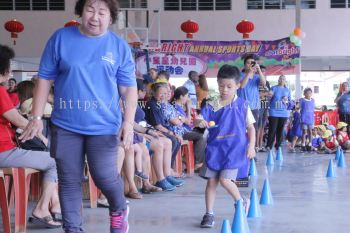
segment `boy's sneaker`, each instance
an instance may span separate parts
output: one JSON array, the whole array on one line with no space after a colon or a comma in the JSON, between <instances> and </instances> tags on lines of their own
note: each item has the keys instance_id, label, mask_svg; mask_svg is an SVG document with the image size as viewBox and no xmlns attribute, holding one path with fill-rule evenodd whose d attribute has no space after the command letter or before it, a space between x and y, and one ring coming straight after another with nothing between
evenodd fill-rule
<instances>
[{"instance_id":1,"label":"boy's sneaker","mask_svg":"<svg viewBox=\"0 0 350 233\"><path fill-rule=\"evenodd\" d=\"M113 233L128 233L129 229L128 219L129 211L129 206L127 206L127 209L113 212L110 213L110 232Z\"/></svg>"},{"instance_id":2,"label":"boy's sneaker","mask_svg":"<svg viewBox=\"0 0 350 233\"><path fill-rule=\"evenodd\" d=\"M214 215L212 214L206 213L203 217L203 218L200 225L201 228L210 228L214 227L215 222L214 221Z\"/></svg>"},{"instance_id":3,"label":"boy's sneaker","mask_svg":"<svg viewBox=\"0 0 350 233\"><path fill-rule=\"evenodd\" d=\"M155 185L156 186L162 188L163 191L173 191L176 187L167 181L167 179L162 179L164 180L157 181Z\"/></svg>"},{"instance_id":4,"label":"boy's sneaker","mask_svg":"<svg viewBox=\"0 0 350 233\"><path fill-rule=\"evenodd\" d=\"M179 179L174 178L176 177L171 176L167 176L166 179L168 182L174 186L179 187L183 185L184 183L184 181Z\"/></svg>"},{"instance_id":5,"label":"boy's sneaker","mask_svg":"<svg viewBox=\"0 0 350 233\"><path fill-rule=\"evenodd\" d=\"M242 198L242 202L243 208L247 217L248 213L250 205L250 200L243 196ZM235 206L236 209L237 202L236 202L234 206Z\"/></svg>"},{"instance_id":6,"label":"boy's sneaker","mask_svg":"<svg viewBox=\"0 0 350 233\"><path fill-rule=\"evenodd\" d=\"M135 176L136 176L142 179L147 180L149 177L146 175L141 171L137 171L135 172Z\"/></svg>"}]
</instances>

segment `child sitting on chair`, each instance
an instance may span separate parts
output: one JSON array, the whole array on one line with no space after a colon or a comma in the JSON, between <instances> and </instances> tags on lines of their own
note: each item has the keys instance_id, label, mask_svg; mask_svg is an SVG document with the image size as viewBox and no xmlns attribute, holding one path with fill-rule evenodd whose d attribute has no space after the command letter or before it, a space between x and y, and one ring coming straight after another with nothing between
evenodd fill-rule
<instances>
[{"instance_id":1,"label":"child sitting on chair","mask_svg":"<svg viewBox=\"0 0 350 233\"><path fill-rule=\"evenodd\" d=\"M350 148L350 140L347 131L347 123L343 122L338 122L337 125L337 130L338 128L337 135L337 139L339 144L342 148L344 150L349 150Z\"/></svg>"}]
</instances>

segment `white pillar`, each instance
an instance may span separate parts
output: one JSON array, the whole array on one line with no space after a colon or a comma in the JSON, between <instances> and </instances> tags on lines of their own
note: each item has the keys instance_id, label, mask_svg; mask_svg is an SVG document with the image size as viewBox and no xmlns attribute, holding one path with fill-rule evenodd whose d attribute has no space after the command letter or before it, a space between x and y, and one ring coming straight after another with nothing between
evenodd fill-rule
<instances>
[{"instance_id":1,"label":"white pillar","mask_svg":"<svg viewBox=\"0 0 350 233\"><path fill-rule=\"evenodd\" d=\"M297 70L295 82L295 89L296 87L295 98L297 99L301 98L301 62L302 62L300 57L300 59L299 69ZM296 14L295 19L295 27L297 27L301 28L301 0L296 0L296 4L295 11ZM300 55L301 57L301 45L300 47Z\"/></svg>"}]
</instances>

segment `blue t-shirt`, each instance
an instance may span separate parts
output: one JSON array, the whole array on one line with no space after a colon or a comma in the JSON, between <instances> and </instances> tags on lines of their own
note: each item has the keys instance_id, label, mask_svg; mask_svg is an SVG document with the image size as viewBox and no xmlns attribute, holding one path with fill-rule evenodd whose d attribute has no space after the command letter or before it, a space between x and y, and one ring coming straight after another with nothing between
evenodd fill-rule
<instances>
[{"instance_id":1,"label":"blue t-shirt","mask_svg":"<svg viewBox=\"0 0 350 233\"><path fill-rule=\"evenodd\" d=\"M121 113L119 103L120 98L118 88L120 86L136 86L135 71L135 66L130 48L126 42L113 33L108 31L103 35L96 37L89 37L80 33L78 27L69 27L60 29L54 33L47 43L41 59L39 70L39 77L48 80L53 80L55 85L54 102L54 109L52 115L52 122L56 125L70 131L86 135L114 135L118 133L121 123Z\"/></svg>"},{"instance_id":2,"label":"blue t-shirt","mask_svg":"<svg viewBox=\"0 0 350 233\"><path fill-rule=\"evenodd\" d=\"M346 93L340 97L341 98L337 101L337 105L339 109L339 112L343 114L350 114L350 92L348 92Z\"/></svg>"},{"instance_id":3,"label":"blue t-shirt","mask_svg":"<svg viewBox=\"0 0 350 233\"><path fill-rule=\"evenodd\" d=\"M314 123L314 115L315 103L314 99L306 100L308 99L302 98L299 100L301 112L301 122L302 124L313 125Z\"/></svg>"},{"instance_id":4,"label":"blue t-shirt","mask_svg":"<svg viewBox=\"0 0 350 233\"><path fill-rule=\"evenodd\" d=\"M260 109L260 100L259 91L260 79L259 75L254 75L252 79L248 79L248 81L245 87L243 88L239 88L237 91L237 93L238 97L239 97L247 101L248 101L251 110ZM246 73L242 72L241 73L241 81L243 80L246 75Z\"/></svg>"},{"instance_id":5,"label":"blue t-shirt","mask_svg":"<svg viewBox=\"0 0 350 233\"><path fill-rule=\"evenodd\" d=\"M270 116L275 117L289 117L290 113L288 109L289 104L291 104L291 95L290 90L286 87L276 85L271 88L272 93L273 91L273 96L271 97L270 104L270 110L269 112ZM287 97L288 101L288 102L283 101L283 97Z\"/></svg>"}]
</instances>

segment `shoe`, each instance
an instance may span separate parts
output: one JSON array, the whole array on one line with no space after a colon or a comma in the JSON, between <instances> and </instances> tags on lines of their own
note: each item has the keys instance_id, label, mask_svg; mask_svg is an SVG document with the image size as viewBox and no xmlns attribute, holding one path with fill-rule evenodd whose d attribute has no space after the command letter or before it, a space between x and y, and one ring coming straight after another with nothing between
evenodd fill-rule
<instances>
[{"instance_id":1,"label":"shoe","mask_svg":"<svg viewBox=\"0 0 350 233\"><path fill-rule=\"evenodd\" d=\"M141 171L136 171L135 174L135 176L145 180L149 179L150 178Z\"/></svg>"},{"instance_id":2,"label":"shoe","mask_svg":"<svg viewBox=\"0 0 350 233\"><path fill-rule=\"evenodd\" d=\"M171 176L167 176L166 179L171 185L178 187L182 186L185 182L184 181L180 179L176 179L175 177Z\"/></svg>"},{"instance_id":3,"label":"shoe","mask_svg":"<svg viewBox=\"0 0 350 233\"><path fill-rule=\"evenodd\" d=\"M296 149L295 148L291 148L289 151L289 153L296 153Z\"/></svg>"},{"instance_id":4,"label":"shoe","mask_svg":"<svg viewBox=\"0 0 350 233\"><path fill-rule=\"evenodd\" d=\"M128 205L126 210L121 210L113 212L110 213L110 232L113 233L128 233L129 229L128 219L129 211L129 207Z\"/></svg>"},{"instance_id":5,"label":"shoe","mask_svg":"<svg viewBox=\"0 0 350 233\"><path fill-rule=\"evenodd\" d=\"M250 200L243 196L242 197L242 202L243 208L245 212L246 216L247 216L249 210L250 204ZM236 209L237 201L234 205Z\"/></svg>"},{"instance_id":6,"label":"shoe","mask_svg":"<svg viewBox=\"0 0 350 233\"><path fill-rule=\"evenodd\" d=\"M308 145L307 144L306 149L309 153L311 151L311 147L312 146Z\"/></svg>"},{"instance_id":7,"label":"shoe","mask_svg":"<svg viewBox=\"0 0 350 233\"><path fill-rule=\"evenodd\" d=\"M200 227L203 228L210 228L214 227L215 222L214 219L214 215L212 214L206 213L203 217L202 222L201 220Z\"/></svg>"},{"instance_id":8,"label":"shoe","mask_svg":"<svg viewBox=\"0 0 350 233\"><path fill-rule=\"evenodd\" d=\"M125 195L125 196L132 199L141 199L144 197L138 192L130 192Z\"/></svg>"},{"instance_id":9,"label":"shoe","mask_svg":"<svg viewBox=\"0 0 350 233\"><path fill-rule=\"evenodd\" d=\"M57 225L49 223L52 221L54 221L51 215L41 218L38 217L33 214L29 217L28 221L33 224L40 226L42 226L49 229L61 228L62 226L61 224Z\"/></svg>"},{"instance_id":10,"label":"shoe","mask_svg":"<svg viewBox=\"0 0 350 233\"><path fill-rule=\"evenodd\" d=\"M105 198L101 199L100 197L97 201L97 207L104 208L109 208L109 204L107 199Z\"/></svg>"},{"instance_id":11,"label":"shoe","mask_svg":"<svg viewBox=\"0 0 350 233\"><path fill-rule=\"evenodd\" d=\"M267 152L267 149L263 147L261 148L260 148L259 152Z\"/></svg>"},{"instance_id":12,"label":"shoe","mask_svg":"<svg viewBox=\"0 0 350 233\"><path fill-rule=\"evenodd\" d=\"M164 180L157 181L155 185L155 186L160 188L164 191L171 191L175 190L176 187L167 181L167 179L162 179Z\"/></svg>"}]
</instances>

